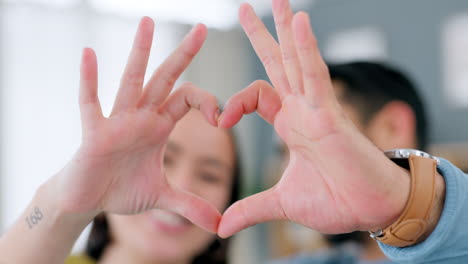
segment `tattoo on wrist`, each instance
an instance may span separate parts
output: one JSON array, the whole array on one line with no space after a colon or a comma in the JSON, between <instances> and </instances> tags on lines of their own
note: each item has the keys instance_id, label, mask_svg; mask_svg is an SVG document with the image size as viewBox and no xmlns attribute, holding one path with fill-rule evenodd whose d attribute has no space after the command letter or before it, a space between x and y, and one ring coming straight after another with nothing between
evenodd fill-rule
<instances>
[{"instance_id":1,"label":"tattoo on wrist","mask_svg":"<svg viewBox=\"0 0 468 264\"><path fill-rule=\"evenodd\" d=\"M26 222L28 225L29 229L31 229L38 224L42 220L44 215L38 207L35 207L33 211L30 215L26 217Z\"/></svg>"}]
</instances>

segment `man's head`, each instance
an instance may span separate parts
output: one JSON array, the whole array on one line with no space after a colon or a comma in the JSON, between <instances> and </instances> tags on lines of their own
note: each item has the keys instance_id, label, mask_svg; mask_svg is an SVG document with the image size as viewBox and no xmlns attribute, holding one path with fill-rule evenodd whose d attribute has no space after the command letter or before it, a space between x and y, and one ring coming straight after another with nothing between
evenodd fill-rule
<instances>
[{"instance_id":1,"label":"man's head","mask_svg":"<svg viewBox=\"0 0 468 264\"><path fill-rule=\"evenodd\" d=\"M425 149L427 142L427 121L422 101L414 85L405 74L396 69L380 63L362 62L354 62L345 64L329 65L330 72L335 88L335 92L346 113L362 131L368 137L379 147L384 150L394 148L410 148Z\"/></svg>"}]
</instances>

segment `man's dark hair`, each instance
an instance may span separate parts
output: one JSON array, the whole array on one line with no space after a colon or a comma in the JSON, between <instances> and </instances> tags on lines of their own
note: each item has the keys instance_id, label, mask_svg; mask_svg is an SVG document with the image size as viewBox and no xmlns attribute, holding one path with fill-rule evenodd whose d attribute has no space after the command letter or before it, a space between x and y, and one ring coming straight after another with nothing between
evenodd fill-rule
<instances>
[{"instance_id":1,"label":"man's dark hair","mask_svg":"<svg viewBox=\"0 0 468 264\"><path fill-rule=\"evenodd\" d=\"M423 103L414 84L406 74L399 70L383 63L371 62L357 62L329 65L329 69L332 80L338 80L343 82L345 86L344 100L354 106L359 112L365 126L372 118L377 113L388 103L392 101L401 101L409 105L415 114L416 122L416 136L418 149L423 150L426 148L428 139L428 125Z\"/></svg>"}]
</instances>

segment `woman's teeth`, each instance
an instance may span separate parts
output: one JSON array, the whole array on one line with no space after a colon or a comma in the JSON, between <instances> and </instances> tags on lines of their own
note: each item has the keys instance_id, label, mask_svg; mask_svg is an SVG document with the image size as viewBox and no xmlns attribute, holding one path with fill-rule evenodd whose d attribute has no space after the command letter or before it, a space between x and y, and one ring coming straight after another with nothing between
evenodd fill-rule
<instances>
[{"instance_id":1,"label":"woman's teeth","mask_svg":"<svg viewBox=\"0 0 468 264\"><path fill-rule=\"evenodd\" d=\"M168 225L177 226L186 225L190 222L189 221L182 217L176 214L167 211L159 210L155 210L151 213L155 219Z\"/></svg>"}]
</instances>

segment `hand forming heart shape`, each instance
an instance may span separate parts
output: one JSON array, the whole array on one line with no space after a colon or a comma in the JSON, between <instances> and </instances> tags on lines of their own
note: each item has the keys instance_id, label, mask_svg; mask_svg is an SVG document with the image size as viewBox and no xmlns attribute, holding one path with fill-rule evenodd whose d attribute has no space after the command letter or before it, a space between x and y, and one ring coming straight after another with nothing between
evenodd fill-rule
<instances>
[{"instance_id":1,"label":"hand forming heart shape","mask_svg":"<svg viewBox=\"0 0 468 264\"><path fill-rule=\"evenodd\" d=\"M150 18L142 18L129 59L111 115L107 118L103 117L97 93L97 66L95 54L91 49L84 49L81 72L80 104L83 132L82 145L70 163L59 174L55 190L59 193L56 197L61 197L61 207L67 211L86 213L92 212L96 215L103 211L111 213L126 214L133 214L156 208L169 209L187 218L208 231L215 232L221 216L217 209L206 201L198 197L169 184L162 169L164 149L169 135L176 123L180 119L192 108L198 108L209 123L216 127L219 113L217 99L210 94L187 83L174 92L170 94L176 80L189 64L200 49L206 37L207 31L203 25L196 26L167 60L158 69L143 89L143 82L153 37L154 23Z\"/></svg>"},{"instance_id":2,"label":"hand forming heart shape","mask_svg":"<svg viewBox=\"0 0 468 264\"><path fill-rule=\"evenodd\" d=\"M293 16L288 0L273 0L273 10L280 47L247 3L240 8L240 21L254 48L262 62L276 90L266 82L258 81L229 100L218 122L221 127L230 127L237 123L243 114L257 111L265 120L274 125L275 130L287 145L290 154L289 163L281 179L273 188L240 201L231 206L224 214L217 233L222 237L227 237L253 224L273 220L291 220L324 233L344 233L359 230L370 230L381 227L387 226L398 218L404 208L409 190L409 178L406 172L392 163L363 135L354 126L344 113L335 97L327 67L320 54L307 14L301 12Z\"/></svg>"}]
</instances>

